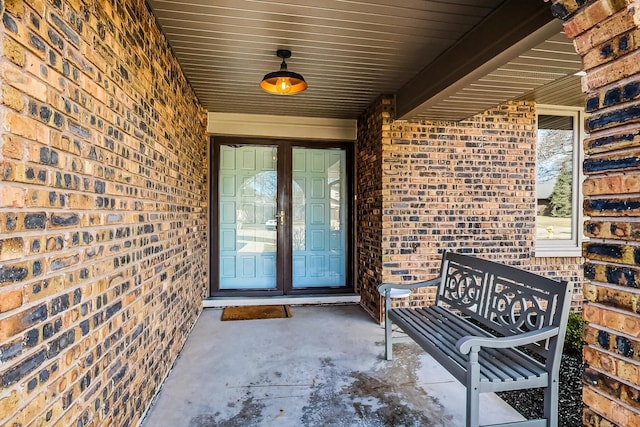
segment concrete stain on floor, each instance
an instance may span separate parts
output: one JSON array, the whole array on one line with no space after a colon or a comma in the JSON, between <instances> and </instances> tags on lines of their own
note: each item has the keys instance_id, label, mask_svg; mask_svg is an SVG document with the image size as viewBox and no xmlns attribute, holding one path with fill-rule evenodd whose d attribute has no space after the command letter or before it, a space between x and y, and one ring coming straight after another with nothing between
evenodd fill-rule
<instances>
[{"instance_id":1,"label":"concrete stain on floor","mask_svg":"<svg viewBox=\"0 0 640 427\"><path fill-rule=\"evenodd\" d=\"M219 322L219 312L204 311L141 427L248 427L329 427L463 426L464 389L413 342L394 343L394 361L384 361L383 328L376 324L358 306L294 307L295 313L293 319L276 319L233 322ZM503 410L498 418L487 419L483 423L512 421L513 417ZM484 408L498 407L492 399Z\"/></svg>"},{"instance_id":2,"label":"concrete stain on floor","mask_svg":"<svg viewBox=\"0 0 640 427\"><path fill-rule=\"evenodd\" d=\"M308 397L305 405L301 409L299 425L307 427L329 426L336 427L355 427L400 426L407 427L430 426L434 427L450 425L450 418L445 415L442 405L415 383L416 373L420 366L420 359L410 345L396 345L396 359L390 362L381 361L372 369L364 371L356 371L342 368L329 357L321 358L319 362L321 367L313 382L307 386ZM285 410L281 408L275 415L267 415L263 413L267 406L264 402L273 399L282 399L281 395L272 395L267 389L273 387L282 376L282 372L276 371L271 374L264 374L257 380L244 387L242 400L237 403L231 402L227 406L237 408L237 413L225 419L220 413L213 414L201 413L191 418L188 427L225 427L271 425L289 425L278 423L278 418L283 417ZM278 387L288 387L285 383ZM293 388L302 386L293 384Z\"/></svg>"},{"instance_id":3,"label":"concrete stain on floor","mask_svg":"<svg viewBox=\"0 0 640 427\"><path fill-rule=\"evenodd\" d=\"M450 417L446 416L442 407L436 399L430 397L415 381L417 371L420 366L419 358L409 345L396 345L396 360L389 362L383 361L370 371L345 371L337 368L328 357L323 364L323 380L314 387L307 405L302 410L302 425L310 427L319 426L334 426L338 427L357 426L443 426L450 425Z\"/></svg>"},{"instance_id":4,"label":"concrete stain on floor","mask_svg":"<svg viewBox=\"0 0 640 427\"><path fill-rule=\"evenodd\" d=\"M192 418L189 422L188 427L234 427L254 425L262 420L262 411L264 408L264 404L255 401L253 397L249 393L246 400L243 401L239 412L233 417L226 419L220 419L220 413L214 414L200 414Z\"/></svg>"}]
</instances>

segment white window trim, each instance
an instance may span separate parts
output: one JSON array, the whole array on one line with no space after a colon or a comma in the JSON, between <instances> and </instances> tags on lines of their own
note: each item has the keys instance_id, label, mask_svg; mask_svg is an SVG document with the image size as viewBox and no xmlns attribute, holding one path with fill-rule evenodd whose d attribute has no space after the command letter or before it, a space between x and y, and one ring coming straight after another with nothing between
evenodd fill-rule
<instances>
[{"instance_id":1,"label":"white window trim","mask_svg":"<svg viewBox=\"0 0 640 427\"><path fill-rule=\"evenodd\" d=\"M582 243L585 238L583 234L583 196L582 185L584 178L582 165L584 156L583 141L585 137L584 128L585 113L583 108L536 104L536 144L537 142L538 115L556 115L573 117L576 130L574 134L574 146L572 187L574 190L572 196L573 202L572 216L573 240L553 240L535 239L535 257L578 257L582 255ZM537 155L536 157L536 176L537 172ZM537 198L536 200L536 214L537 212Z\"/></svg>"}]
</instances>

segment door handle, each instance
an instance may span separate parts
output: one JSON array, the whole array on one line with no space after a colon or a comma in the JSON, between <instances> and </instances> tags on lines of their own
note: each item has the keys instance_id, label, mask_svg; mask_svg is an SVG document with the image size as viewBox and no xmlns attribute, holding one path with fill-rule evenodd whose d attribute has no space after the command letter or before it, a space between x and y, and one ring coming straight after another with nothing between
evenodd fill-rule
<instances>
[{"instance_id":1,"label":"door handle","mask_svg":"<svg viewBox=\"0 0 640 427\"><path fill-rule=\"evenodd\" d=\"M280 225L284 225L285 219L285 212L286 211L282 210L278 213L280 214L276 214L275 217L280 219Z\"/></svg>"}]
</instances>

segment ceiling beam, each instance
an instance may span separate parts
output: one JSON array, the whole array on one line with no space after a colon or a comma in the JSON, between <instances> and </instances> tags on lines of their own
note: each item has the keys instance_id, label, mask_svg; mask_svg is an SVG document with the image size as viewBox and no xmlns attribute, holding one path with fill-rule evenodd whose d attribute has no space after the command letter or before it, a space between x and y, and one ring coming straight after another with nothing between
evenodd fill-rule
<instances>
[{"instance_id":1,"label":"ceiling beam","mask_svg":"<svg viewBox=\"0 0 640 427\"><path fill-rule=\"evenodd\" d=\"M507 0L490 15L403 86L396 94L396 110L398 119L410 119L422 113L462 88L472 81L496 69L562 30L562 21L555 19L551 14L549 5L541 0L535 1Z\"/></svg>"}]
</instances>

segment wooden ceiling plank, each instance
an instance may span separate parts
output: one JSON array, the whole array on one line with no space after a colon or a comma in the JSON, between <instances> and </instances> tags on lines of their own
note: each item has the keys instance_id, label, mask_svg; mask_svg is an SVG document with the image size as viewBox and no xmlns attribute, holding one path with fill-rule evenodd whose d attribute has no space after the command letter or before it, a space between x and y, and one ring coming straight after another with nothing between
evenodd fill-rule
<instances>
[{"instance_id":1,"label":"wooden ceiling plank","mask_svg":"<svg viewBox=\"0 0 640 427\"><path fill-rule=\"evenodd\" d=\"M152 2L155 8L166 8L174 10L186 8L214 8L230 10L251 10L268 13L274 11L285 13L290 10L304 12L304 16L315 16L320 12L326 11L338 15L356 14L413 18L423 16L429 16L445 21L453 16L466 18L477 22L477 17L486 15L499 4L500 0L491 0L480 1L476 4L466 4L460 1L452 2L415 0L411 2L404 0L389 1L385 0L352 1L302 0L276 1L257 1L217 0L212 4L211 0L179 1L156 0Z\"/></svg>"},{"instance_id":2,"label":"wooden ceiling plank","mask_svg":"<svg viewBox=\"0 0 640 427\"><path fill-rule=\"evenodd\" d=\"M211 27L201 23L193 25L173 19L167 19L167 24L169 35L172 28L180 31L205 33L214 36L236 38L240 41L245 40L271 40L275 46L285 41L302 41L316 43L324 42L330 44L350 46L365 46L373 50L378 49L401 50L417 43L428 47L433 41L443 41L451 43L456 39L457 34L435 31L431 34L427 33L422 37L393 33L377 33L377 34L358 32L346 29L337 31L313 31L309 28L259 28L255 28L248 31L246 27L225 25ZM189 29L181 30L181 25L190 25ZM237 51L242 52L240 44Z\"/></svg>"},{"instance_id":3,"label":"wooden ceiling plank","mask_svg":"<svg viewBox=\"0 0 640 427\"><path fill-rule=\"evenodd\" d=\"M543 57L537 58L519 57L511 62L510 66L516 65L530 67L544 67L554 69L568 69L576 71L582 69L582 65L579 59L575 61L561 61L547 60Z\"/></svg>"},{"instance_id":4,"label":"wooden ceiling plank","mask_svg":"<svg viewBox=\"0 0 640 427\"><path fill-rule=\"evenodd\" d=\"M386 37L400 35L413 38L436 37L440 34L460 35L472 28L473 24L465 25L456 23L437 21L423 21L415 27L403 22L395 22L391 17L380 17L382 22L354 22L329 20L316 17L301 19L286 15L260 16L252 17L248 16L208 15L183 11L174 11L158 9L156 15L161 21L179 21L190 27L206 26L215 28L226 27L244 28L247 33L275 27L291 31L303 31L312 33L331 34L362 34L362 37L370 37L378 39Z\"/></svg>"},{"instance_id":5,"label":"wooden ceiling plank","mask_svg":"<svg viewBox=\"0 0 640 427\"><path fill-rule=\"evenodd\" d=\"M397 61L390 60L384 61L367 59L343 61L332 58L320 59L306 59L302 57L288 62L291 68L297 68L301 67L315 69L321 69L338 71L342 70L363 69L377 70L379 72L386 72L392 70L396 70L409 71L408 67ZM217 53L213 51L186 49L181 49L179 55L182 61L195 60L201 60L205 64L220 64L227 67L236 68L251 66L269 67L274 69L279 67L280 61L275 55L267 56L262 53L253 55L253 57L247 57L248 53L233 61L229 61L229 56L223 52Z\"/></svg>"},{"instance_id":6,"label":"wooden ceiling plank","mask_svg":"<svg viewBox=\"0 0 640 427\"><path fill-rule=\"evenodd\" d=\"M539 72L553 74L557 74L559 78L576 72L575 67L565 65L555 66L551 67L545 64L522 64L512 61L502 67L500 67L495 71L501 71L517 73L518 72Z\"/></svg>"},{"instance_id":7,"label":"wooden ceiling plank","mask_svg":"<svg viewBox=\"0 0 640 427\"><path fill-rule=\"evenodd\" d=\"M177 50L189 49L201 49L214 52L224 52L228 56L238 55L237 43L242 42L245 46L242 52L258 52L266 57L268 52L272 52L274 46L273 41L258 38L254 40L246 39L242 40L218 37L205 37L181 33L170 33L172 40L172 47ZM292 40L287 43L287 47L295 53L301 52L305 55L332 58L343 60L352 60L367 59L400 61L403 57L397 50L384 51L370 48L364 49L348 45L343 47L332 44L312 44L308 42L298 43ZM434 50L440 50L447 46L443 40L438 40L432 44L437 49L427 48L427 51Z\"/></svg>"}]
</instances>

